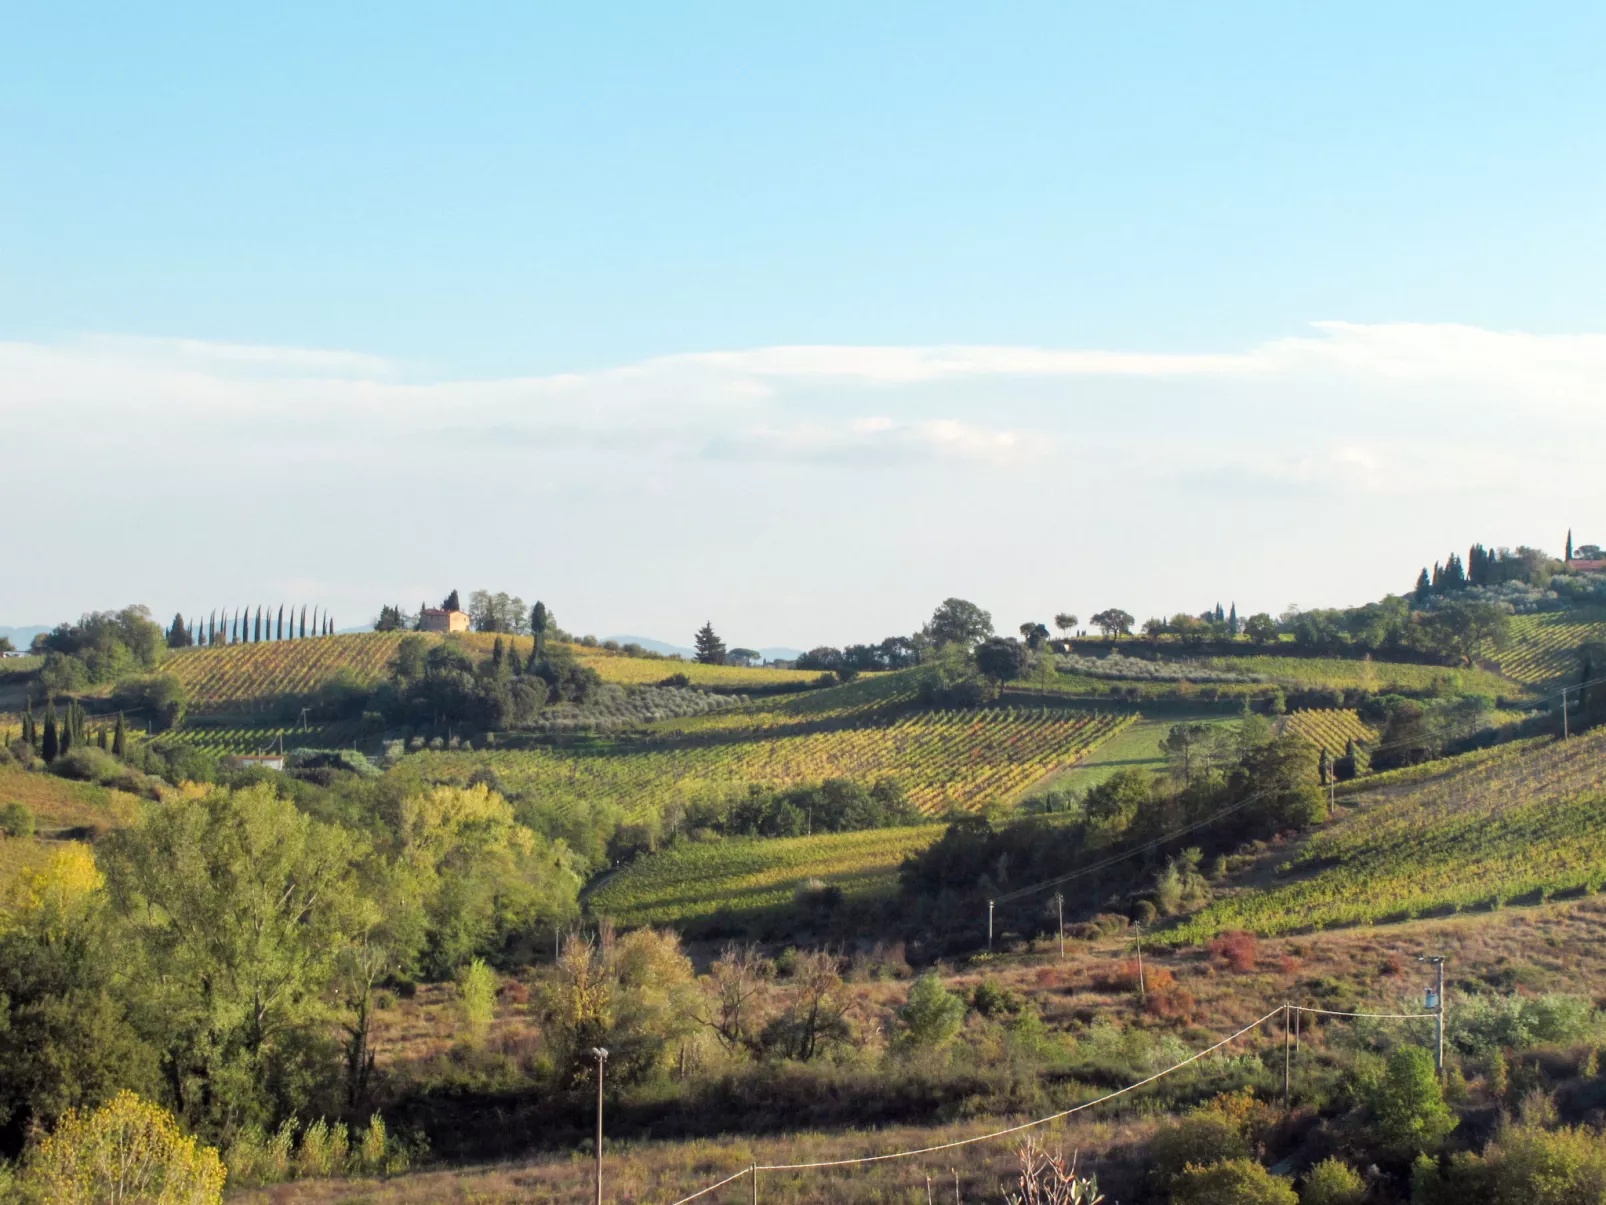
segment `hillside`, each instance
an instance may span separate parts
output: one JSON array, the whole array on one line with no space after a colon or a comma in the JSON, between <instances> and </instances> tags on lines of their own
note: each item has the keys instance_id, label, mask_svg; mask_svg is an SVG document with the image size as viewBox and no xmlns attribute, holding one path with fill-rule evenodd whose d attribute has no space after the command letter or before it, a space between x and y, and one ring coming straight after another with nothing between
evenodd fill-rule
<instances>
[{"instance_id":1,"label":"hillside","mask_svg":"<svg viewBox=\"0 0 1606 1205\"><path fill-rule=\"evenodd\" d=\"M175 675L188 690L192 710L202 713L249 713L274 707L286 696L308 696L341 674L368 688L378 684L389 672L401 641L413 635L433 643L451 641L479 655L487 655L498 637L488 633L467 633L451 636L402 632L367 632L276 642L188 648L171 652L161 663L161 671ZM684 675L692 685L724 690L761 690L813 682L819 674L803 671L706 665L662 659L632 657L599 648L568 646L581 663L596 670L605 681L627 686L656 684L676 675ZM501 637L505 642L527 658L532 643L529 637Z\"/></svg>"},{"instance_id":2,"label":"hillside","mask_svg":"<svg viewBox=\"0 0 1606 1205\"><path fill-rule=\"evenodd\" d=\"M1277 869L1274 883L1245 889L1215 903L1171 933L1171 941L1193 941L1232 927L1273 934L1372 923L1441 911L1498 908L1509 902L1539 900L1567 891L1597 892L1606 884L1606 728L1567 741L1515 746L1396 793L1361 794L1356 809L1308 838Z\"/></svg>"}]
</instances>

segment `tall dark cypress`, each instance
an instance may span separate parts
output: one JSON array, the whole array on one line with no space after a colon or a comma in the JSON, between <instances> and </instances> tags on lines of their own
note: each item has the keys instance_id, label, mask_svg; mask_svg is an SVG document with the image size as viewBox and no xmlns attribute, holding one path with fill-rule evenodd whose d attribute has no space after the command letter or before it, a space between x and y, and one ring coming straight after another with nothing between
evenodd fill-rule
<instances>
[{"instance_id":1,"label":"tall dark cypress","mask_svg":"<svg viewBox=\"0 0 1606 1205\"><path fill-rule=\"evenodd\" d=\"M47 763L54 762L60 753L60 738L58 720L53 701L48 707L45 718L41 746L41 755Z\"/></svg>"},{"instance_id":2,"label":"tall dark cypress","mask_svg":"<svg viewBox=\"0 0 1606 1205\"><path fill-rule=\"evenodd\" d=\"M23 715L23 741L29 745L37 748L39 736L37 728L37 721L34 713L31 698L26 703Z\"/></svg>"},{"instance_id":3,"label":"tall dark cypress","mask_svg":"<svg viewBox=\"0 0 1606 1205\"><path fill-rule=\"evenodd\" d=\"M275 640L281 642L284 638L284 606L281 602L278 609Z\"/></svg>"},{"instance_id":4,"label":"tall dark cypress","mask_svg":"<svg viewBox=\"0 0 1606 1205\"><path fill-rule=\"evenodd\" d=\"M307 636L306 624L307 618L307 605L303 604L301 609L299 637L303 639Z\"/></svg>"},{"instance_id":5,"label":"tall dark cypress","mask_svg":"<svg viewBox=\"0 0 1606 1205\"><path fill-rule=\"evenodd\" d=\"M112 753L120 759L125 758L127 751L127 739L125 723L123 715L120 711L117 718L112 741Z\"/></svg>"},{"instance_id":6,"label":"tall dark cypress","mask_svg":"<svg viewBox=\"0 0 1606 1205\"><path fill-rule=\"evenodd\" d=\"M1570 562L1573 558L1573 533L1569 527L1566 538L1565 560Z\"/></svg>"}]
</instances>

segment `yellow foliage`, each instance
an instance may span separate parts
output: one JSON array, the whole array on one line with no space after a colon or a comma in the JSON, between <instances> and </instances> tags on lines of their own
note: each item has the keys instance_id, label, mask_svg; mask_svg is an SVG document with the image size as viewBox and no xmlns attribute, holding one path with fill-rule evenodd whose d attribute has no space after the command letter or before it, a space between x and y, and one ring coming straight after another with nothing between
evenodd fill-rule
<instances>
[{"instance_id":1,"label":"yellow foliage","mask_svg":"<svg viewBox=\"0 0 1606 1205\"><path fill-rule=\"evenodd\" d=\"M54 853L44 865L24 871L0 894L0 931L16 926L43 923L54 926L71 917L88 898L102 887L103 878L88 847L77 843L71 843Z\"/></svg>"},{"instance_id":2,"label":"yellow foliage","mask_svg":"<svg viewBox=\"0 0 1606 1205\"><path fill-rule=\"evenodd\" d=\"M122 1202L128 1205L215 1205L220 1201L226 1172L215 1148L201 1148L194 1137L183 1134L171 1114L126 1090L92 1113L70 1110L30 1156L22 1180L24 1191L52 1205L100 1205L104 1202Z\"/></svg>"},{"instance_id":3,"label":"yellow foliage","mask_svg":"<svg viewBox=\"0 0 1606 1205\"><path fill-rule=\"evenodd\" d=\"M447 848L463 844L528 853L533 849L532 833L516 823L512 807L504 798L481 784L469 787L438 786L407 798L402 804L400 829L403 840L409 849L428 852L432 858Z\"/></svg>"}]
</instances>

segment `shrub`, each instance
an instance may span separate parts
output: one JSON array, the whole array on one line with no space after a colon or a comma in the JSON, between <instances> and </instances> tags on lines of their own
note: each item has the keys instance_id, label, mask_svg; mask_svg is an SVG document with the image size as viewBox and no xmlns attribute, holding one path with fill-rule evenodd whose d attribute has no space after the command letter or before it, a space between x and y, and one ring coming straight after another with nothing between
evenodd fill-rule
<instances>
[{"instance_id":1,"label":"shrub","mask_svg":"<svg viewBox=\"0 0 1606 1205\"><path fill-rule=\"evenodd\" d=\"M30 838L35 832L35 822L32 812L24 803L13 802L0 807L0 832L11 838Z\"/></svg>"},{"instance_id":2,"label":"shrub","mask_svg":"<svg viewBox=\"0 0 1606 1205\"><path fill-rule=\"evenodd\" d=\"M1312 1168L1300 1192L1300 1205L1361 1205L1366 1196L1365 1183L1358 1173L1337 1158L1329 1157Z\"/></svg>"},{"instance_id":3,"label":"shrub","mask_svg":"<svg viewBox=\"0 0 1606 1205\"><path fill-rule=\"evenodd\" d=\"M991 1019L1016 1016L1026 1008L1026 1002L1016 991L998 984L995 980L985 979L973 989L970 1004L979 1015Z\"/></svg>"},{"instance_id":4,"label":"shrub","mask_svg":"<svg viewBox=\"0 0 1606 1205\"><path fill-rule=\"evenodd\" d=\"M899 1045L906 1050L936 1050L946 1046L958 1033L963 1023L966 1005L963 999L945 988L937 974L929 971L915 981L910 990L907 1004L898 1011L898 1018L904 1028L899 1037Z\"/></svg>"},{"instance_id":5,"label":"shrub","mask_svg":"<svg viewBox=\"0 0 1606 1205\"><path fill-rule=\"evenodd\" d=\"M482 959L477 958L459 971L457 985L463 1022L469 1043L476 1046L483 1044L493 1022L497 987L496 976Z\"/></svg>"},{"instance_id":6,"label":"shrub","mask_svg":"<svg viewBox=\"0 0 1606 1205\"><path fill-rule=\"evenodd\" d=\"M1253 971L1258 963L1258 942L1254 934L1241 930L1232 930L1216 936L1207 944L1207 951L1210 955L1222 958L1235 972L1242 973Z\"/></svg>"},{"instance_id":7,"label":"shrub","mask_svg":"<svg viewBox=\"0 0 1606 1205\"><path fill-rule=\"evenodd\" d=\"M1161 1127L1149 1144L1149 1161L1152 1172L1162 1186L1170 1185L1189 1169L1224 1159L1246 1158L1250 1153L1249 1144L1239 1124L1220 1110L1204 1107Z\"/></svg>"},{"instance_id":8,"label":"shrub","mask_svg":"<svg viewBox=\"0 0 1606 1205\"><path fill-rule=\"evenodd\" d=\"M1208 1165L1189 1165L1178 1179L1171 1199L1178 1205L1298 1205L1298 1199L1287 1179L1270 1173L1258 1163L1248 1158L1234 1158Z\"/></svg>"}]
</instances>

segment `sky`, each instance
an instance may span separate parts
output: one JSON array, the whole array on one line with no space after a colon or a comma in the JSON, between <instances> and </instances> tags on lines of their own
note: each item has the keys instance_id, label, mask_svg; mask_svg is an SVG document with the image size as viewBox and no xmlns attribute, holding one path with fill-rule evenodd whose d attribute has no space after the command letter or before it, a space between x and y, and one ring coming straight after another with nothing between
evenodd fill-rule
<instances>
[{"instance_id":1,"label":"sky","mask_svg":"<svg viewBox=\"0 0 1606 1205\"><path fill-rule=\"evenodd\" d=\"M1597 69L1606 11L1598 6L1184 4L423 6L6 4L0 6L0 510L11 518L0 558L0 624L38 624L138 601L159 615L286 600L331 607L340 626L479 586L543 599L572 631L641 634L682 643L707 619L733 644L808 647L912 631L944 596L973 598L1003 627L1117 605L1141 617L1236 602L1241 612L1355 603L1409 587L1419 566L1470 544L1606 542L1599 455L1606 446L1606 75Z\"/></svg>"}]
</instances>

